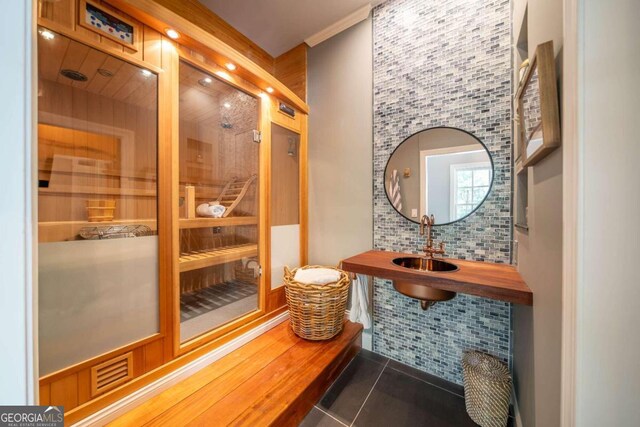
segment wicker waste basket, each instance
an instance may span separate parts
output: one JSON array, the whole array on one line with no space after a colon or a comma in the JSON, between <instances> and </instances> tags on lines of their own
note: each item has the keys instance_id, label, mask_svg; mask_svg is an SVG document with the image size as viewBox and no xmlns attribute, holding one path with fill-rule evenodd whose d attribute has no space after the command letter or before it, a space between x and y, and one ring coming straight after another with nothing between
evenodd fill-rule
<instances>
[{"instance_id":1,"label":"wicker waste basket","mask_svg":"<svg viewBox=\"0 0 640 427\"><path fill-rule=\"evenodd\" d=\"M466 410L473 421L483 427L503 427L507 425L512 382L507 366L498 359L490 355L476 351L465 351L462 361Z\"/></svg>"},{"instance_id":2,"label":"wicker waste basket","mask_svg":"<svg viewBox=\"0 0 640 427\"><path fill-rule=\"evenodd\" d=\"M350 279L347 273L334 267L314 266L305 266L298 269L328 268L340 272L339 281L325 284L307 284L296 281L294 277L298 268L290 271L285 265L284 270L285 293L290 315L290 324L295 334L304 339L311 340L327 340L339 334L343 330Z\"/></svg>"}]
</instances>

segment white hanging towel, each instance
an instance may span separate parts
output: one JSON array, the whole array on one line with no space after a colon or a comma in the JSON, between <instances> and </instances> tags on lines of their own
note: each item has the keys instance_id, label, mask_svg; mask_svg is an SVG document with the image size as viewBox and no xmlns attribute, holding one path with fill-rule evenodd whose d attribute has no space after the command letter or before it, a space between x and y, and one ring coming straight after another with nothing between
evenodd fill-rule
<instances>
[{"instance_id":1,"label":"white hanging towel","mask_svg":"<svg viewBox=\"0 0 640 427\"><path fill-rule=\"evenodd\" d=\"M351 284L351 303L349 313L349 321L356 323L361 323L365 329L369 329L371 326L371 317L368 311L368 276L364 275L358 274Z\"/></svg>"},{"instance_id":2,"label":"white hanging towel","mask_svg":"<svg viewBox=\"0 0 640 427\"><path fill-rule=\"evenodd\" d=\"M396 210L401 211L402 209L402 205L400 189L400 184L398 170L394 169L391 174L389 185L388 193L392 204Z\"/></svg>"}]
</instances>

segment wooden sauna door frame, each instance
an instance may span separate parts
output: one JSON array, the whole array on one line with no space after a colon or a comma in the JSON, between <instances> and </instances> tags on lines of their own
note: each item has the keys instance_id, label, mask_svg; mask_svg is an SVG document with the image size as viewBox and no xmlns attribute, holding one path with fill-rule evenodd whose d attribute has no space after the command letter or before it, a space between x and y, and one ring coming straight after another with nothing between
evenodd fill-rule
<instances>
[{"instance_id":1,"label":"wooden sauna door frame","mask_svg":"<svg viewBox=\"0 0 640 427\"><path fill-rule=\"evenodd\" d=\"M84 45L142 69L146 69L157 75L157 140L156 144L157 152L156 158L157 166L157 201L158 259L159 331L146 337L80 362L39 378L41 400L43 387L47 387L54 383L60 383L76 376L84 376L91 367L129 352L143 354L151 360L159 360L163 364L172 359L171 347L166 345L168 337L172 335L171 311L169 307L169 291L172 285L172 274L171 267L172 259L171 234L172 212L166 208L174 196L171 188L172 138L172 125L165 126L171 119L171 110L162 107L169 101L167 89L171 76L167 71L164 60L161 67L142 61L124 53L115 51L98 42L50 22L39 19L37 27L48 29L73 41ZM78 123L94 126L99 130L107 130L122 138L121 143L134 142L131 131L62 116L52 113L42 113L35 111L36 126L41 123L51 125L75 129ZM94 396L86 402L71 409L72 413L77 408L85 406L101 396ZM33 194L34 205L37 206L39 195L37 187ZM136 372L135 377L144 376L145 372Z\"/></svg>"},{"instance_id":2,"label":"wooden sauna door frame","mask_svg":"<svg viewBox=\"0 0 640 427\"><path fill-rule=\"evenodd\" d=\"M270 311L286 303L283 286L273 289L271 281L271 208L271 155L272 145L271 138L273 125L277 125L294 133L299 136L299 150L298 154L299 166L299 198L300 254L300 267L308 264L308 140L307 132L308 120L308 115L296 111L296 116L292 118L278 110L279 99L269 98L270 102L267 112L269 117L266 125L266 129L262 135L262 141L268 151L267 167L268 171L268 186L267 190L269 203L266 213L266 224L264 229L266 237L266 246L269 250L263 265L263 273L268 291L268 310Z\"/></svg>"},{"instance_id":3,"label":"wooden sauna door frame","mask_svg":"<svg viewBox=\"0 0 640 427\"><path fill-rule=\"evenodd\" d=\"M144 24L144 48L136 52L102 41L100 37L77 26L75 15L63 8L58 15L51 17L38 16L34 34L39 27L45 28L129 63L150 70L158 75L158 200L160 315L160 333L54 374L61 383L71 379L78 387L81 382L67 376L82 377L90 367L133 350L135 377L128 382L67 411L66 417L69 423L74 423L86 417L206 354L269 320L286 310L283 286L272 293L265 280L269 265L266 261L269 251L269 226L270 156L271 112L277 108L278 96L296 109L299 129L293 129L301 135L300 162L301 183L300 188L301 262L306 263L307 220L306 151L308 105L268 71L210 33L160 4L144 0L109 0L109 6ZM213 70L223 81L246 92L259 96L260 113L258 130L262 132L262 142L260 147L258 245L260 263L263 267L258 311L227 325L229 331L215 330L217 337L210 336L188 348L181 348L176 342L176 303L175 293L180 291L175 285L176 275L179 281L179 248L175 247L179 232L177 164L179 147L178 110L178 67L180 58L199 68ZM176 42L168 39L163 33L166 28L176 28L182 37ZM221 66L227 62L235 63L238 68L234 73ZM135 355L144 354L143 366L150 362L149 369L139 366ZM41 398L47 400L48 386L41 389ZM269 86L275 89L273 97L263 92ZM63 0L64 4L77 4L77 0ZM154 47L147 57L147 47ZM33 196L37 204L37 191ZM156 42L161 47L155 51Z\"/></svg>"},{"instance_id":4,"label":"wooden sauna door frame","mask_svg":"<svg viewBox=\"0 0 640 427\"><path fill-rule=\"evenodd\" d=\"M180 270L178 260L180 256L180 233L178 199L179 177L179 133L179 62L181 61L215 78L221 82L249 95L256 99L258 103L258 131L265 135L265 127L269 125L269 99L263 96L261 91L251 85L247 84L240 80L230 80L218 77L220 72L225 72L219 67L196 58L189 50L178 47L175 55L172 59L176 64L172 68L175 72L172 89L174 96L173 106L176 116L174 120L178 127L174 141L174 157L172 175L174 179L173 186L176 192L175 202L173 208L173 227L174 231L173 242L174 253L173 266L174 271L172 292L173 298L172 310L173 322L173 347L174 357L180 356L234 331L266 315L267 311L265 263L268 253L264 233L266 226L265 212L267 212L268 194L267 180L268 164L268 146L263 139L259 144L258 191L259 202L258 207L258 258L262 271L258 281L258 305L257 309L233 319L200 335L181 343L180 328Z\"/></svg>"}]
</instances>

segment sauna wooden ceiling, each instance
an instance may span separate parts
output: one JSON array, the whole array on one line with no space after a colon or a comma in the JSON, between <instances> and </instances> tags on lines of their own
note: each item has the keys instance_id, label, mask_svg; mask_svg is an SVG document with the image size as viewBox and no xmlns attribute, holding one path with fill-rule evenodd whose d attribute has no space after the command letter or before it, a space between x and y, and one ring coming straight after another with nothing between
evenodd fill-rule
<instances>
[{"instance_id":1,"label":"sauna wooden ceiling","mask_svg":"<svg viewBox=\"0 0 640 427\"><path fill-rule=\"evenodd\" d=\"M73 87L122 102L146 108L155 103L157 79L138 67L63 36L59 35L50 40L39 40L38 59L41 65L40 70L42 79L64 85ZM189 105L201 104L199 108L182 109L181 120L194 121L203 120L202 111L206 109L210 110L212 115L211 106L220 103L233 89L225 83L192 67L181 64L180 71L180 98L190 99ZM62 70L76 71L87 77L86 81L77 81L61 75ZM205 87L200 82L206 78L212 79ZM207 103L208 108L204 108L203 103Z\"/></svg>"}]
</instances>

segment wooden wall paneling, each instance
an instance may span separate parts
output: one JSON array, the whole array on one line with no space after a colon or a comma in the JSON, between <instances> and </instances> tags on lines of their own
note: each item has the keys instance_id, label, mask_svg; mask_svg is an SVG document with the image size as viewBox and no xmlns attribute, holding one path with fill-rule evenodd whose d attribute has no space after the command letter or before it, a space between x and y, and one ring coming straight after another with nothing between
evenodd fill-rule
<instances>
[{"instance_id":1,"label":"wooden wall paneling","mask_svg":"<svg viewBox=\"0 0 640 427\"><path fill-rule=\"evenodd\" d=\"M160 68L161 66L162 40L162 35L155 30L145 25L143 26L143 47L142 52L144 61L152 64Z\"/></svg>"},{"instance_id":2,"label":"wooden wall paneling","mask_svg":"<svg viewBox=\"0 0 640 427\"><path fill-rule=\"evenodd\" d=\"M46 384L40 384L39 387L39 397L38 401L39 405L50 405L50 384L48 383Z\"/></svg>"},{"instance_id":3,"label":"wooden wall paneling","mask_svg":"<svg viewBox=\"0 0 640 427\"><path fill-rule=\"evenodd\" d=\"M38 0L38 17L48 22L57 24L70 30L74 30L76 17L75 8L76 0L61 0L53 2L46 0Z\"/></svg>"},{"instance_id":4,"label":"wooden wall paneling","mask_svg":"<svg viewBox=\"0 0 640 427\"><path fill-rule=\"evenodd\" d=\"M308 46L304 42L274 59L274 76L283 83L297 95L306 102L307 96L307 52Z\"/></svg>"},{"instance_id":5,"label":"wooden wall paneling","mask_svg":"<svg viewBox=\"0 0 640 427\"><path fill-rule=\"evenodd\" d=\"M81 405L91 400L91 369L85 369L78 372L78 404Z\"/></svg>"},{"instance_id":6,"label":"wooden wall paneling","mask_svg":"<svg viewBox=\"0 0 640 427\"><path fill-rule=\"evenodd\" d=\"M164 364L164 346L163 340L157 340L147 344L143 347L144 359L144 372L148 372Z\"/></svg>"},{"instance_id":7,"label":"wooden wall paneling","mask_svg":"<svg viewBox=\"0 0 640 427\"><path fill-rule=\"evenodd\" d=\"M281 287L271 291L268 296L268 312L272 312L282 308L286 308L286 297L284 287Z\"/></svg>"},{"instance_id":8,"label":"wooden wall paneling","mask_svg":"<svg viewBox=\"0 0 640 427\"><path fill-rule=\"evenodd\" d=\"M72 374L51 383L50 386L51 390L50 395L50 401L53 406L64 406L66 410L68 410L78 406L78 374Z\"/></svg>"}]
</instances>

